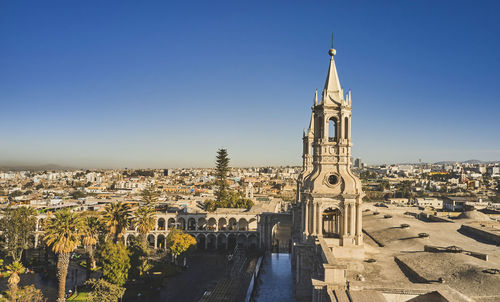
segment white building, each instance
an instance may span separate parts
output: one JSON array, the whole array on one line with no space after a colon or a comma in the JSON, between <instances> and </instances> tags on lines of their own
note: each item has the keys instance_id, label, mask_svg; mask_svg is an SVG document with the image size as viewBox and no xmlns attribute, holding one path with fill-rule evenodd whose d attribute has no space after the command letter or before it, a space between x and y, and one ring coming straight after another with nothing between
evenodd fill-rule
<instances>
[{"instance_id":1,"label":"white building","mask_svg":"<svg viewBox=\"0 0 500 302\"><path fill-rule=\"evenodd\" d=\"M442 209L443 207L443 201L439 199L435 198L414 198L413 203L415 205L419 207L425 208L426 207L432 207L435 209Z\"/></svg>"}]
</instances>

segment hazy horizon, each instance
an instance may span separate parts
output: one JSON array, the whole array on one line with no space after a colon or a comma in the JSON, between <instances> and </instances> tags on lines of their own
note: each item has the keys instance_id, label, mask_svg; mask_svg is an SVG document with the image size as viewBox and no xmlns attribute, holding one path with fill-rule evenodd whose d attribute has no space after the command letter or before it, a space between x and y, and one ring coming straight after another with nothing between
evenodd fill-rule
<instances>
[{"instance_id":1,"label":"hazy horizon","mask_svg":"<svg viewBox=\"0 0 500 302\"><path fill-rule=\"evenodd\" d=\"M51 170L53 166L56 169L83 170L87 169L94 170L104 169L102 170L119 169L142 169L146 170L151 169L191 169L210 169L215 167L215 163L211 166L158 166L154 167L150 166L111 166L107 167L103 166L80 166L62 165L53 163L39 164L29 164L17 163L5 164L0 162L0 170L7 168L13 168L17 170L25 168L28 169L36 169L50 167L50 168L44 170ZM275 167L284 167L288 166L293 167L300 167L301 164L266 165L235 165L230 162L230 168L252 168ZM417 162L395 162L373 163L364 163L369 166L386 165L420 164ZM433 164L443 162L461 162L474 161L478 159L470 159L466 160L445 160L433 162L422 162L422 164ZM498 163L500 160L478 160L484 163Z\"/></svg>"},{"instance_id":2,"label":"hazy horizon","mask_svg":"<svg viewBox=\"0 0 500 302\"><path fill-rule=\"evenodd\" d=\"M277 2L225 3L95 1L77 2L53 1L14 1L0 3L2 46L0 50L0 166L57 164L63 166L98 168L213 167L217 148L228 148L232 166L284 166L301 164L302 130L308 126L315 89L322 90L328 68L330 40L333 31L336 64L343 89L352 89L352 122L353 156L368 164L453 161L477 160L492 161L500 159L500 109L498 84L500 63L496 50L500 44L499 1L486 1L474 6L467 2L330 2L308 3Z\"/></svg>"}]
</instances>

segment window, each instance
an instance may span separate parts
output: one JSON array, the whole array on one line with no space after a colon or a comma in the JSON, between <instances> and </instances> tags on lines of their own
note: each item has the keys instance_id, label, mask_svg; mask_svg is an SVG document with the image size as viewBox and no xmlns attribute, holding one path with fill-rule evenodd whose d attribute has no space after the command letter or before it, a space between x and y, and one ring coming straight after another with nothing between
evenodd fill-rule
<instances>
[{"instance_id":1,"label":"window","mask_svg":"<svg viewBox=\"0 0 500 302\"><path fill-rule=\"evenodd\" d=\"M345 139L348 139L349 133L349 118L347 117L345 117L344 123L344 127L345 131L344 136Z\"/></svg>"},{"instance_id":2,"label":"window","mask_svg":"<svg viewBox=\"0 0 500 302\"><path fill-rule=\"evenodd\" d=\"M315 119L314 132L315 138L319 138L318 139L322 137L322 121L321 117L316 117Z\"/></svg>"},{"instance_id":3,"label":"window","mask_svg":"<svg viewBox=\"0 0 500 302\"><path fill-rule=\"evenodd\" d=\"M332 185L334 185L338 183L338 178L337 176L332 174L332 176L331 174L328 178L328 182Z\"/></svg>"},{"instance_id":4,"label":"window","mask_svg":"<svg viewBox=\"0 0 500 302\"><path fill-rule=\"evenodd\" d=\"M333 117L329 119L328 140L330 142L336 141L337 139L337 122L335 118Z\"/></svg>"}]
</instances>

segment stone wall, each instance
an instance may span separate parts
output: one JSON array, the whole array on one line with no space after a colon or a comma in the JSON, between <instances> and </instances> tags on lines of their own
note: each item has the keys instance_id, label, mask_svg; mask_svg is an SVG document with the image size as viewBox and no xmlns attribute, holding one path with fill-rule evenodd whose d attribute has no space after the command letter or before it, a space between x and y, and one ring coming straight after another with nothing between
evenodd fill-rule
<instances>
[{"instance_id":1,"label":"stone wall","mask_svg":"<svg viewBox=\"0 0 500 302\"><path fill-rule=\"evenodd\" d=\"M476 227L464 224L463 223L460 229L460 230L467 234L471 235L472 237L476 237L480 239L488 241L497 244L495 245L500 245L500 234L496 234Z\"/></svg>"}]
</instances>

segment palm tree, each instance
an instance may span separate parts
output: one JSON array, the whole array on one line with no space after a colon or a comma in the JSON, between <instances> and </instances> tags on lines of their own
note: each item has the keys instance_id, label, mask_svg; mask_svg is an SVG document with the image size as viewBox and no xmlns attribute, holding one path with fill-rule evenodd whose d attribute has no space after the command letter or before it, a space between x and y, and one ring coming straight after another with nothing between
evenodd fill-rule
<instances>
[{"instance_id":1,"label":"palm tree","mask_svg":"<svg viewBox=\"0 0 500 302\"><path fill-rule=\"evenodd\" d=\"M57 268L57 275L59 284L57 301L61 302L65 301L65 289L67 272L70 258L70 253L74 251L80 242L82 234L82 225L80 217L76 214L66 210L57 211L54 216L48 219L45 226L45 234L44 239L47 245L51 246L53 252L58 255Z\"/></svg>"},{"instance_id":2,"label":"palm tree","mask_svg":"<svg viewBox=\"0 0 500 302\"><path fill-rule=\"evenodd\" d=\"M82 231L83 235L82 240L82 244L85 248L87 252L88 256L88 266L91 269L96 269L96 264L94 254L94 246L97 244L99 236L100 226L99 217L91 215L87 216L83 219L83 227Z\"/></svg>"},{"instance_id":3,"label":"palm tree","mask_svg":"<svg viewBox=\"0 0 500 302\"><path fill-rule=\"evenodd\" d=\"M12 301L16 301L17 300L17 296L18 284L20 280L19 274L20 274L24 273L25 269L21 262L17 261L13 261L10 265L6 266L6 274L10 276L8 280L9 292L10 290L9 297L10 295Z\"/></svg>"},{"instance_id":4,"label":"palm tree","mask_svg":"<svg viewBox=\"0 0 500 302\"><path fill-rule=\"evenodd\" d=\"M138 208L135 212L134 223L137 228L137 231L140 233L143 246L146 246L147 237L147 233L148 233L155 228L156 221L155 216L155 209L148 206Z\"/></svg>"},{"instance_id":5,"label":"palm tree","mask_svg":"<svg viewBox=\"0 0 500 302\"><path fill-rule=\"evenodd\" d=\"M130 209L128 205L121 202L111 203L106 206L105 211L103 218L105 224L107 228L115 243L121 238L126 229L129 225L130 221Z\"/></svg>"}]
</instances>

